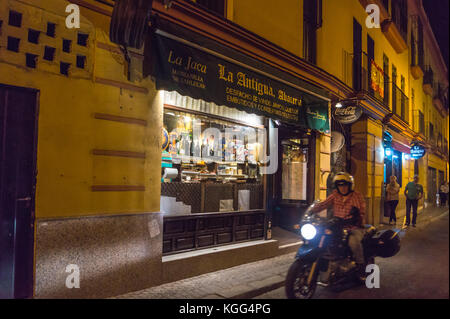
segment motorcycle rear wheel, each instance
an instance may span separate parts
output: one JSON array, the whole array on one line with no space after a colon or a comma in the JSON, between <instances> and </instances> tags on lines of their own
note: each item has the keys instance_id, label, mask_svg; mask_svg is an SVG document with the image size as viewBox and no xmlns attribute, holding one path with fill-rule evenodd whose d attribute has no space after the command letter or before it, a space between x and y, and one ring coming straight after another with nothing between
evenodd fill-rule
<instances>
[{"instance_id":1,"label":"motorcycle rear wheel","mask_svg":"<svg viewBox=\"0 0 450 319\"><path fill-rule=\"evenodd\" d=\"M315 274L309 286L307 282L312 267L312 263L305 262L300 260L296 260L291 266L288 271L287 278L286 276L285 292L288 299L310 299L314 295L317 285L316 278Z\"/></svg>"}]
</instances>

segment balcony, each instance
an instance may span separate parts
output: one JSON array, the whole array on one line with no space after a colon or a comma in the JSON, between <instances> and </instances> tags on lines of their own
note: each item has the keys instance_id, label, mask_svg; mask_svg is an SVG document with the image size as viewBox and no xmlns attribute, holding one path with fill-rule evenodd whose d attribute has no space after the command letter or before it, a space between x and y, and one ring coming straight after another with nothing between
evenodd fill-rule
<instances>
[{"instance_id":1,"label":"balcony","mask_svg":"<svg viewBox=\"0 0 450 319\"><path fill-rule=\"evenodd\" d=\"M446 138L444 138L443 147L443 149L442 150L444 155L448 158L449 151L448 146L448 142Z\"/></svg>"},{"instance_id":2,"label":"balcony","mask_svg":"<svg viewBox=\"0 0 450 319\"><path fill-rule=\"evenodd\" d=\"M425 136L425 121L423 112L419 110L414 110L414 117L413 115L414 121L414 130L415 132L424 136Z\"/></svg>"},{"instance_id":3,"label":"balcony","mask_svg":"<svg viewBox=\"0 0 450 319\"><path fill-rule=\"evenodd\" d=\"M423 89L424 91L427 95L432 96L433 94L433 71L432 69L428 67L425 72L423 79Z\"/></svg>"},{"instance_id":4,"label":"balcony","mask_svg":"<svg viewBox=\"0 0 450 319\"><path fill-rule=\"evenodd\" d=\"M408 27L407 0L398 0L396 1L391 1L391 5L390 8L387 8L389 10L390 18L385 20L381 23L381 28L383 33L394 49L399 55L408 49L407 38L408 31ZM383 1L383 7L387 6L389 7L389 1Z\"/></svg>"},{"instance_id":5,"label":"balcony","mask_svg":"<svg viewBox=\"0 0 450 319\"><path fill-rule=\"evenodd\" d=\"M403 91L394 84L392 84L393 98L393 103L392 112L402 119L404 122L409 123L409 99Z\"/></svg>"},{"instance_id":6,"label":"balcony","mask_svg":"<svg viewBox=\"0 0 450 319\"><path fill-rule=\"evenodd\" d=\"M435 90L433 96L433 104L436 108L441 114L444 118L447 115L448 111L448 100L443 89L442 88L440 83L434 83L433 88L434 86Z\"/></svg>"},{"instance_id":7,"label":"balcony","mask_svg":"<svg viewBox=\"0 0 450 319\"><path fill-rule=\"evenodd\" d=\"M379 103L384 104L387 109L388 107L388 96L386 90L386 85L389 81L389 77L385 75L383 71L373 60L368 57L366 53L363 53L359 55L349 55L352 60L353 86L354 90L360 94L366 94L376 99Z\"/></svg>"},{"instance_id":8,"label":"balcony","mask_svg":"<svg viewBox=\"0 0 450 319\"><path fill-rule=\"evenodd\" d=\"M411 40L411 74L416 81L424 76L424 66L422 65L423 57L422 58L420 57L421 53L416 44L414 37L412 35Z\"/></svg>"},{"instance_id":9,"label":"balcony","mask_svg":"<svg viewBox=\"0 0 450 319\"><path fill-rule=\"evenodd\" d=\"M424 75L424 73L421 66L419 65L411 65L411 73L414 79L417 80L423 77Z\"/></svg>"},{"instance_id":10,"label":"balcony","mask_svg":"<svg viewBox=\"0 0 450 319\"><path fill-rule=\"evenodd\" d=\"M399 30L394 21L390 20L386 20L381 24L381 28L383 33L392 46L396 52L396 53L400 54L404 52L404 51L408 49L408 46L406 41L403 37L401 32Z\"/></svg>"},{"instance_id":11,"label":"balcony","mask_svg":"<svg viewBox=\"0 0 450 319\"><path fill-rule=\"evenodd\" d=\"M412 16L411 19L412 23L411 30L411 73L414 79L418 80L424 76L424 70L425 72L424 63L424 58L423 35L423 28L421 20L418 16Z\"/></svg>"},{"instance_id":12,"label":"balcony","mask_svg":"<svg viewBox=\"0 0 450 319\"><path fill-rule=\"evenodd\" d=\"M440 149L438 150L442 152L444 144L443 146L443 138L442 134L439 133L437 139L437 148Z\"/></svg>"},{"instance_id":13,"label":"balcony","mask_svg":"<svg viewBox=\"0 0 450 319\"><path fill-rule=\"evenodd\" d=\"M429 125L427 137L429 144L433 146L434 147L436 147L437 141L436 143L436 138L434 130L434 125L431 123L429 123Z\"/></svg>"}]
</instances>

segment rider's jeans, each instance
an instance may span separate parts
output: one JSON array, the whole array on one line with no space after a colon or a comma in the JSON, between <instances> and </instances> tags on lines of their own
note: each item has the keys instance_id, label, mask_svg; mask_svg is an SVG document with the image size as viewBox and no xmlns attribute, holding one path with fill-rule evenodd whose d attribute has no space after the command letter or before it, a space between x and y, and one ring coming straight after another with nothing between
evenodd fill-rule
<instances>
[{"instance_id":1,"label":"rider's jeans","mask_svg":"<svg viewBox=\"0 0 450 319\"><path fill-rule=\"evenodd\" d=\"M354 257L357 264L364 264L365 260L364 259L364 255L362 242L364 235L365 230L363 229L352 229L349 235L348 241Z\"/></svg>"}]
</instances>

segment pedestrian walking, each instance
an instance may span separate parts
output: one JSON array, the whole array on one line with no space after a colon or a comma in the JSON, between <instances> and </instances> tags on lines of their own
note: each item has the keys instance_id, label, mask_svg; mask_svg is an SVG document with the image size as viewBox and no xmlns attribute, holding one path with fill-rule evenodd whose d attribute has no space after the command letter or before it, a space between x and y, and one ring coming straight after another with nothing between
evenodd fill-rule
<instances>
[{"instance_id":1,"label":"pedestrian walking","mask_svg":"<svg viewBox=\"0 0 450 319\"><path fill-rule=\"evenodd\" d=\"M441 207L445 207L448 199L449 187L447 182L444 182L440 187L440 191L439 195L440 201L440 205Z\"/></svg>"},{"instance_id":2,"label":"pedestrian walking","mask_svg":"<svg viewBox=\"0 0 450 319\"><path fill-rule=\"evenodd\" d=\"M404 193L406 196L406 222L405 226L410 226L410 219L411 207L412 209L413 216L412 223L412 227L416 227L417 214L418 204L419 200L421 200L423 196L423 186L419 182L419 176L416 175L413 182L410 182L406 185Z\"/></svg>"},{"instance_id":3,"label":"pedestrian walking","mask_svg":"<svg viewBox=\"0 0 450 319\"><path fill-rule=\"evenodd\" d=\"M386 190L386 200L390 211L389 226L393 220L395 226L397 221L396 217L396 213L395 211L399 201L399 196L400 186L397 182L397 177L395 176L391 176L390 179L390 183L387 185Z\"/></svg>"}]
</instances>

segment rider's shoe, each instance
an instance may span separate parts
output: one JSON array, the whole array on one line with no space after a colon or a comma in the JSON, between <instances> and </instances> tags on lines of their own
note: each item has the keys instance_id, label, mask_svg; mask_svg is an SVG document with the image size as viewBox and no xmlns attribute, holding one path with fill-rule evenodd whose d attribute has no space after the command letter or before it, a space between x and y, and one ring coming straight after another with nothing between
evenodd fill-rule
<instances>
[{"instance_id":1,"label":"rider's shoe","mask_svg":"<svg viewBox=\"0 0 450 319\"><path fill-rule=\"evenodd\" d=\"M364 264L358 264L357 267L356 271L357 278L361 283L365 283L367 276L365 266Z\"/></svg>"}]
</instances>

